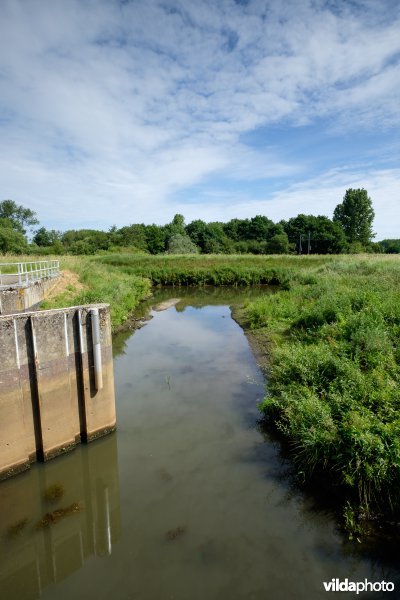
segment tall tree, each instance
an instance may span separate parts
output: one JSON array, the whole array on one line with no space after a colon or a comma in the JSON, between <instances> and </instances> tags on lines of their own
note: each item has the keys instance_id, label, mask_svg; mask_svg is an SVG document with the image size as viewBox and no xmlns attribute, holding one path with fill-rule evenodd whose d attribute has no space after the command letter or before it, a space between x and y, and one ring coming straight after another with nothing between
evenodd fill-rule
<instances>
[{"instance_id":1,"label":"tall tree","mask_svg":"<svg viewBox=\"0 0 400 600\"><path fill-rule=\"evenodd\" d=\"M4 218L0 218L0 253L5 254L5 253L20 254L26 252L28 248L26 239L24 235L13 227L13 224L10 219Z\"/></svg>"},{"instance_id":2,"label":"tall tree","mask_svg":"<svg viewBox=\"0 0 400 600\"><path fill-rule=\"evenodd\" d=\"M280 222L288 236L290 242L298 253L308 253L308 240L310 236L310 252L318 254L333 254L345 252L347 248L347 244L344 232L339 223L335 223L325 216L319 216L299 214L297 217L290 218L287 222Z\"/></svg>"},{"instance_id":3,"label":"tall tree","mask_svg":"<svg viewBox=\"0 0 400 600\"><path fill-rule=\"evenodd\" d=\"M141 250L146 251L148 250L147 246L146 235L146 226L143 224L134 224L127 226L125 226L116 231L116 236L119 242L115 242L116 245L127 246L133 246Z\"/></svg>"},{"instance_id":4,"label":"tall tree","mask_svg":"<svg viewBox=\"0 0 400 600\"><path fill-rule=\"evenodd\" d=\"M54 245L61 237L61 233L55 230L48 230L47 231L45 227L41 227L36 231L34 236L32 240L33 243L39 246L43 246L44 247Z\"/></svg>"},{"instance_id":5,"label":"tall tree","mask_svg":"<svg viewBox=\"0 0 400 600\"><path fill-rule=\"evenodd\" d=\"M154 224L145 226L146 244L148 249L151 254L157 254L165 251L166 247L167 239L167 235L166 226L160 226Z\"/></svg>"},{"instance_id":6,"label":"tall tree","mask_svg":"<svg viewBox=\"0 0 400 600\"><path fill-rule=\"evenodd\" d=\"M260 241L266 241L270 236L270 232L274 225L272 221L266 217L261 215L257 215L251 219L248 228L248 239Z\"/></svg>"},{"instance_id":7,"label":"tall tree","mask_svg":"<svg viewBox=\"0 0 400 600\"><path fill-rule=\"evenodd\" d=\"M30 227L39 223L36 217L36 213L30 209L16 204L13 200L9 200L0 201L0 218L9 219L13 226L13 228L23 234L26 234L26 227Z\"/></svg>"},{"instance_id":8,"label":"tall tree","mask_svg":"<svg viewBox=\"0 0 400 600\"><path fill-rule=\"evenodd\" d=\"M349 188L346 192L342 203L336 206L333 217L333 221L339 223L342 227L348 242L351 244L358 242L365 248L372 240L375 235L372 230L372 225L375 214L372 206L372 202L365 189L353 189Z\"/></svg>"}]
</instances>

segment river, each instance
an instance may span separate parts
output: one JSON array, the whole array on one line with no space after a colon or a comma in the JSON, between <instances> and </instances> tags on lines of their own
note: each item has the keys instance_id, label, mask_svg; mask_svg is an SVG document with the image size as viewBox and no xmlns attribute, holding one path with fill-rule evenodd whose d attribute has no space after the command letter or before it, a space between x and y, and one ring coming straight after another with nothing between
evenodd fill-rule
<instances>
[{"instance_id":1,"label":"river","mask_svg":"<svg viewBox=\"0 0 400 600\"><path fill-rule=\"evenodd\" d=\"M118 432L48 463L34 465L30 471L0 484L0 598L6 600L45 599L170 600L312 600L327 597L323 583L333 579L357 581L392 581L399 588L399 572L388 558L344 540L329 510L294 486L290 466L281 452L280 444L261 430L257 405L265 393L265 382L241 328L231 317L230 305L265 292L258 290L205 289L201 290L162 290L151 301L153 305L172 298L181 300L166 310L152 310L152 318L138 331L118 334L114 340ZM396 597L396 593L361 593L362 598ZM42 517L51 513L52 524L43 526Z\"/></svg>"}]
</instances>

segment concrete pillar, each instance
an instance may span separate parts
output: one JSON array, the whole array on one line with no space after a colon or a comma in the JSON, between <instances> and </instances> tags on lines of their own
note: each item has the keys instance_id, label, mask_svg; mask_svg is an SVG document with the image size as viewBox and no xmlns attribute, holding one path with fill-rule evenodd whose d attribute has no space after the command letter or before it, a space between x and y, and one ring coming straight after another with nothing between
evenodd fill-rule
<instances>
[{"instance_id":1,"label":"concrete pillar","mask_svg":"<svg viewBox=\"0 0 400 600\"><path fill-rule=\"evenodd\" d=\"M13 317L5 317L0 319L0 413L0 478L4 478L29 468L29 450L31 443L25 424L23 396L20 379L20 357Z\"/></svg>"},{"instance_id":2,"label":"concrete pillar","mask_svg":"<svg viewBox=\"0 0 400 600\"><path fill-rule=\"evenodd\" d=\"M96 386L93 349L92 317L89 309L82 309L83 347L82 359L83 367L84 397L86 435L87 441L93 440L114 430L116 423L115 403L109 403L110 394L114 394L114 382L112 348L110 315L108 307L99 307L102 373L103 387L97 391Z\"/></svg>"}]
</instances>

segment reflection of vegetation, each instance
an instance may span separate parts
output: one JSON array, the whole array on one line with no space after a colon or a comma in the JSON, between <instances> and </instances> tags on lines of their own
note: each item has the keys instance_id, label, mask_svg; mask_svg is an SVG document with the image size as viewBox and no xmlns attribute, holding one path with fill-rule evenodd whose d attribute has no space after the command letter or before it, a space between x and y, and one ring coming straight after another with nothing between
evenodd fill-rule
<instances>
[{"instance_id":1,"label":"reflection of vegetation","mask_svg":"<svg viewBox=\"0 0 400 600\"><path fill-rule=\"evenodd\" d=\"M80 512L82 509L78 503L75 502L70 505L64 508L62 508L46 513L38 523L37 522L36 528L39 529L46 528L57 523L64 518L73 514Z\"/></svg>"},{"instance_id":2,"label":"reflection of vegetation","mask_svg":"<svg viewBox=\"0 0 400 600\"><path fill-rule=\"evenodd\" d=\"M133 332L129 329L125 329L127 330L117 332L113 336L113 356L114 358L119 355L125 354L126 344Z\"/></svg>"},{"instance_id":3,"label":"reflection of vegetation","mask_svg":"<svg viewBox=\"0 0 400 600\"><path fill-rule=\"evenodd\" d=\"M28 517L24 517L8 527L7 532L7 536L12 538L17 536L21 534L24 530L29 521Z\"/></svg>"},{"instance_id":4,"label":"reflection of vegetation","mask_svg":"<svg viewBox=\"0 0 400 600\"><path fill-rule=\"evenodd\" d=\"M344 526L349 536L349 540L353 540L355 539L360 543L360 536L363 532L363 528L359 518L355 509L348 500L343 511L344 522Z\"/></svg>"},{"instance_id":5,"label":"reflection of vegetation","mask_svg":"<svg viewBox=\"0 0 400 600\"><path fill-rule=\"evenodd\" d=\"M55 484L50 485L45 492L44 496L45 500L52 503L56 503L57 501L61 499L65 492L65 489L63 485L59 483L55 483Z\"/></svg>"},{"instance_id":6,"label":"reflection of vegetation","mask_svg":"<svg viewBox=\"0 0 400 600\"><path fill-rule=\"evenodd\" d=\"M165 535L167 541L173 541L185 534L187 530L187 525L182 525L184 526L179 526L173 529L168 530Z\"/></svg>"}]
</instances>

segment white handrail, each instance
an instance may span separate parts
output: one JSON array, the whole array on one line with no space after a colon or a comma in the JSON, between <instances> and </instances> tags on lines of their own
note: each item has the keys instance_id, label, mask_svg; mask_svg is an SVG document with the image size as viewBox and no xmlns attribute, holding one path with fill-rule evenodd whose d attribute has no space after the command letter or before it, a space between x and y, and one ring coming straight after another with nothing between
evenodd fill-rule
<instances>
[{"instance_id":1,"label":"white handrail","mask_svg":"<svg viewBox=\"0 0 400 600\"><path fill-rule=\"evenodd\" d=\"M43 279L55 277L59 275L59 260L48 260L46 261L39 261L12 263L0 263L0 288L21 287L39 281ZM3 272L5 268L7 272Z\"/></svg>"}]
</instances>

